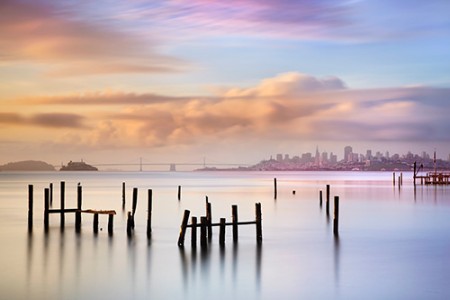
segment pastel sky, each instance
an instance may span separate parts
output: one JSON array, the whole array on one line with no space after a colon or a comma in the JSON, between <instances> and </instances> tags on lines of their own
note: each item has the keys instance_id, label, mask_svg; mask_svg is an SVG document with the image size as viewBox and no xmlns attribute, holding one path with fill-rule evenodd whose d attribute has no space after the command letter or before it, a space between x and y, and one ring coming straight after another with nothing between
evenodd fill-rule
<instances>
[{"instance_id":1,"label":"pastel sky","mask_svg":"<svg viewBox=\"0 0 450 300\"><path fill-rule=\"evenodd\" d=\"M118 162L122 163L137 162L141 156L147 162L202 162L204 157L211 163L255 163L278 153L286 153L292 156L315 151L316 144L321 151L335 152L341 160L344 146L351 144L356 152L365 153L367 149L404 153L410 150L416 153L438 151L438 156L447 159L450 151L450 0L385 0L317 0L233 0L223 1L201 0L137 0L23 1L1 0L0 6L0 163L37 158L54 164L81 159L94 163Z\"/></svg>"}]
</instances>

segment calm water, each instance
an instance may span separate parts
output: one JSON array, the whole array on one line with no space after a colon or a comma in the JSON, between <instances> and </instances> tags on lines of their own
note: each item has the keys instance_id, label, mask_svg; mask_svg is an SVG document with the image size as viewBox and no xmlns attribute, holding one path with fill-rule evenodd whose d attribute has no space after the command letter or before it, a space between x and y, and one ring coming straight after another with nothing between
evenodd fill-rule
<instances>
[{"instance_id":1,"label":"calm water","mask_svg":"<svg viewBox=\"0 0 450 300\"><path fill-rule=\"evenodd\" d=\"M288 172L284 173L204 172L74 173L53 172L49 173L0 173L0 266L0 299L291 299L449 299L450 253L450 187L412 186L411 174L404 174L403 188L392 187L392 173L334 172ZM254 220L255 202L261 202L263 214L263 245L257 247L253 225L239 227L239 243L233 246L231 228L227 228L225 249L219 248L218 227L214 228L213 240L207 251L191 251L189 230L183 251L176 244L183 211L188 208L195 217L205 215L205 195L212 204L213 221L217 222L222 216L231 221L231 204L239 205L239 221ZM54 209L59 207L59 181L66 181L66 208L76 207L76 186L79 181L83 187L83 209L116 209L113 238L107 235L107 216L100 216L101 231L96 237L92 231L92 215L84 214L81 234L75 234L74 215L67 215L65 231L61 234L58 215L50 215L50 233L43 233L43 190L52 181L54 185ZM340 239L333 239L332 220L326 218L325 207L319 208L319 190L325 190L326 183L331 185L331 196L340 195ZM126 234L126 211L122 211L121 182L127 183L127 210L131 209L132 187L139 188L135 235L129 240ZM34 184L34 226L32 235L27 234L27 184ZM149 242L146 236L147 189L153 189L153 236ZM273 199L273 177L278 177L278 199ZM182 185L182 201L177 200L177 185Z\"/></svg>"}]
</instances>

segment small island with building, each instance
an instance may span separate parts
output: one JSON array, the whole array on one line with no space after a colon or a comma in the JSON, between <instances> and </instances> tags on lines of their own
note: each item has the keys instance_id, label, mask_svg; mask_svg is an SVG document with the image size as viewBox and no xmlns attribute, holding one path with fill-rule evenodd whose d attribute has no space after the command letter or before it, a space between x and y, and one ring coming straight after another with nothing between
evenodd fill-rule
<instances>
[{"instance_id":1,"label":"small island with building","mask_svg":"<svg viewBox=\"0 0 450 300\"><path fill-rule=\"evenodd\" d=\"M85 162L82 161L78 162L74 162L70 161L67 165L64 166L64 164L60 169L60 171L97 171L99 170L95 167L85 163Z\"/></svg>"}]
</instances>

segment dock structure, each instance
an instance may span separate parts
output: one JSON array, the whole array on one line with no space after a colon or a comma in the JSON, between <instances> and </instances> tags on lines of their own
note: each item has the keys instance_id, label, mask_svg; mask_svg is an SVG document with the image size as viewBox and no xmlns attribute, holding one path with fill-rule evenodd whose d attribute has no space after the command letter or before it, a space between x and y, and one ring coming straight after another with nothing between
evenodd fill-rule
<instances>
[{"instance_id":1,"label":"dock structure","mask_svg":"<svg viewBox=\"0 0 450 300\"><path fill-rule=\"evenodd\" d=\"M217 226L220 226L219 243L222 247L225 243L225 226L232 226L233 238L234 243L238 243L238 225L256 225L256 239L258 244L262 244L262 218L261 203L255 203L255 221L238 221L238 209L237 205L232 205L232 221L227 223L225 218L220 218L220 223L213 223L205 216L200 217L200 226L197 222L197 217L192 217L192 222L188 225L190 212L189 210L185 210L180 228L180 232L178 242L178 247L184 247L184 242L187 228L191 228L191 244L194 249L196 247L197 235L197 229L200 229L200 244L202 248L206 248L208 238L210 241L212 233L210 228ZM210 206L207 205L207 215L210 214Z\"/></svg>"},{"instance_id":2,"label":"dock structure","mask_svg":"<svg viewBox=\"0 0 450 300\"><path fill-rule=\"evenodd\" d=\"M450 183L450 171L437 171L435 166L435 171L425 173L425 175L418 175L419 171L423 169L423 165L417 166L416 162L414 162L414 166L413 181L414 185L416 185L417 180L420 180L420 184L423 185L449 185Z\"/></svg>"}]
</instances>

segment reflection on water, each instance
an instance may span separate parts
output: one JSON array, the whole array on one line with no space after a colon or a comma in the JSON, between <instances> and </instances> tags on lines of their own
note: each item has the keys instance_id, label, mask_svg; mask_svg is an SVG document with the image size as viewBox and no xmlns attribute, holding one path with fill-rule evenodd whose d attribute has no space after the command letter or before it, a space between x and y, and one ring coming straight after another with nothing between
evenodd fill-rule
<instances>
[{"instance_id":1,"label":"reflection on water","mask_svg":"<svg viewBox=\"0 0 450 300\"><path fill-rule=\"evenodd\" d=\"M48 174L12 174L10 180L0 182L0 223L2 244L0 262L6 272L0 276L0 289L5 299L144 299L148 298L193 299L215 298L230 299L316 298L387 299L449 299L450 295L447 284L450 267L450 217L450 186L414 186L405 180L402 188L392 187L392 175L379 173L340 174L326 172L269 174L265 173L138 173L87 174ZM205 193L213 205L213 216L225 216L230 220L231 205L239 205L240 220L253 220L254 204L261 201L263 213L263 245L256 244L254 226L239 227L239 243L233 243L230 231L226 237L227 243L221 248L216 231L207 248L186 246L180 249L176 243L183 212L189 208L194 216L203 214ZM77 235L72 217L65 218L65 230L60 230L60 215L52 214L48 234L43 229L43 203L40 191L51 181L55 182L66 179L66 207L75 207L77 182L83 182L83 206L94 209L113 209L117 210L113 236L108 236L106 219L100 218L98 235L92 232L93 218L83 217L82 231ZM126 233L126 211L122 211L121 186L126 180L130 195L133 187L154 189L152 239L146 237L146 209L138 205L135 232L129 239ZM330 218L318 202L319 190L324 190L327 183L331 185L332 196L340 196L340 229L338 238L333 236ZM27 219L26 186L34 183L36 191L33 232L27 233ZM273 199L273 177L278 179L277 201ZM176 197L176 187L183 184L183 197L180 202ZM141 193L140 203L145 203L146 193Z\"/></svg>"}]
</instances>

